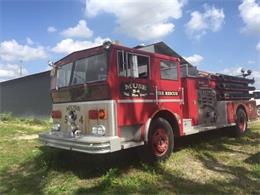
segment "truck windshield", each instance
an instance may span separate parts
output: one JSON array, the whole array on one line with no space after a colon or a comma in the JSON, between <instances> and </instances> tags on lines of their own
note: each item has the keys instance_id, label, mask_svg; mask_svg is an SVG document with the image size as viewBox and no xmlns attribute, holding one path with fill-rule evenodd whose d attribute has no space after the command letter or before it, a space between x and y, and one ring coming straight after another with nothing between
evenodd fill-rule
<instances>
[{"instance_id":1,"label":"truck windshield","mask_svg":"<svg viewBox=\"0 0 260 195\"><path fill-rule=\"evenodd\" d=\"M95 81L106 80L107 76L107 61L106 54L104 53L101 54L81 59L75 62L75 66L72 79L72 85L85 83L88 82Z\"/></svg>"},{"instance_id":2,"label":"truck windshield","mask_svg":"<svg viewBox=\"0 0 260 195\"><path fill-rule=\"evenodd\" d=\"M70 63L62 66L58 69L57 74L57 81L56 85L58 88L62 87L66 87L72 85L76 85L95 81L106 80L107 78L107 56L105 53L101 53L103 54L100 54L88 57L75 61L74 66L75 66L73 69L73 63Z\"/></svg>"},{"instance_id":3,"label":"truck windshield","mask_svg":"<svg viewBox=\"0 0 260 195\"><path fill-rule=\"evenodd\" d=\"M69 85L71 75L72 71L72 67L73 63L70 63L66 64L58 68L57 75L57 84L56 84L58 88L63 87L65 87Z\"/></svg>"}]
</instances>

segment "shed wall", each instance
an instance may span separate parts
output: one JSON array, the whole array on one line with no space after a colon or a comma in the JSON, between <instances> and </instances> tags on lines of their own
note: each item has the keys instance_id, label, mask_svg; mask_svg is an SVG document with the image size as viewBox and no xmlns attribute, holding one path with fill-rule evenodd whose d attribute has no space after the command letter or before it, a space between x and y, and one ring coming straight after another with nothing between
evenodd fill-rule
<instances>
[{"instance_id":1,"label":"shed wall","mask_svg":"<svg viewBox=\"0 0 260 195\"><path fill-rule=\"evenodd\" d=\"M16 116L31 116L41 118L45 118L50 116L51 108L52 102L51 104L50 89L50 75L49 71L16 79L0 83L0 112L10 112Z\"/></svg>"}]
</instances>

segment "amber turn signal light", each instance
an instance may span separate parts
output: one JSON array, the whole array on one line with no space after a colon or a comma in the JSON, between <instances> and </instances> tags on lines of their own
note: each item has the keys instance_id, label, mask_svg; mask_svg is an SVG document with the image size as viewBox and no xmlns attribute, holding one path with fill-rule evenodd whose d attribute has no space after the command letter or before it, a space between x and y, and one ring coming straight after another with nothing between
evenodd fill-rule
<instances>
[{"instance_id":1,"label":"amber turn signal light","mask_svg":"<svg viewBox=\"0 0 260 195\"><path fill-rule=\"evenodd\" d=\"M98 115L99 119L107 119L107 113L104 109L101 109L98 111Z\"/></svg>"}]
</instances>

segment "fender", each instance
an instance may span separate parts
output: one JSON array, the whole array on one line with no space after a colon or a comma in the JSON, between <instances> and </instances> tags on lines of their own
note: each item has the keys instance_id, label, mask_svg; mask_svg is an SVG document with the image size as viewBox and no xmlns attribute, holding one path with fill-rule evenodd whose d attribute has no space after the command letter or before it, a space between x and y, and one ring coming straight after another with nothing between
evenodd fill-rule
<instances>
[{"instance_id":1,"label":"fender","mask_svg":"<svg viewBox=\"0 0 260 195\"><path fill-rule=\"evenodd\" d=\"M177 121L178 125L182 124L181 123L180 119L181 119L179 115L176 113L175 113L168 109L159 109L161 110L157 110L151 117L150 116L144 125L145 126L141 129L143 129L142 136L145 142L148 142L148 135L151 122L158 113L164 111L171 113L175 118Z\"/></svg>"}]
</instances>

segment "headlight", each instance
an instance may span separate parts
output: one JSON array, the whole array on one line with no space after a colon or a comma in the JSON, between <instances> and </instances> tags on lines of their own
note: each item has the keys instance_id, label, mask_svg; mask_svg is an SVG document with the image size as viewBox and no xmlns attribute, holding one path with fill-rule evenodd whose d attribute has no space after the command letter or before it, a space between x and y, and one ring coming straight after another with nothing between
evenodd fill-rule
<instances>
[{"instance_id":1,"label":"headlight","mask_svg":"<svg viewBox=\"0 0 260 195\"><path fill-rule=\"evenodd\" d=\"M92 134L97 135L98 130L97 127L92 127Z\"/></svg>"},{"instance_id":2,"label":"headlight","mask_svg":"<svg viewBox=\"0 0 260 195\"><path fill-rule=\"evenodd\" d=\"M96 126L92 127L92 133L93 135L104 136L105 134L106 129L105 126L101 125Z\"/></svg>"},{"instance_id":3,"label":"headlight","mask_svg":"<svg viewBox=\"0 0 260 195\"><path fill-rule=\"evenodd\" d=\"M53 123L52 130L53 131L60 131L60 124L58 123L54 124Z\"/></svg>"}]
</instances>

